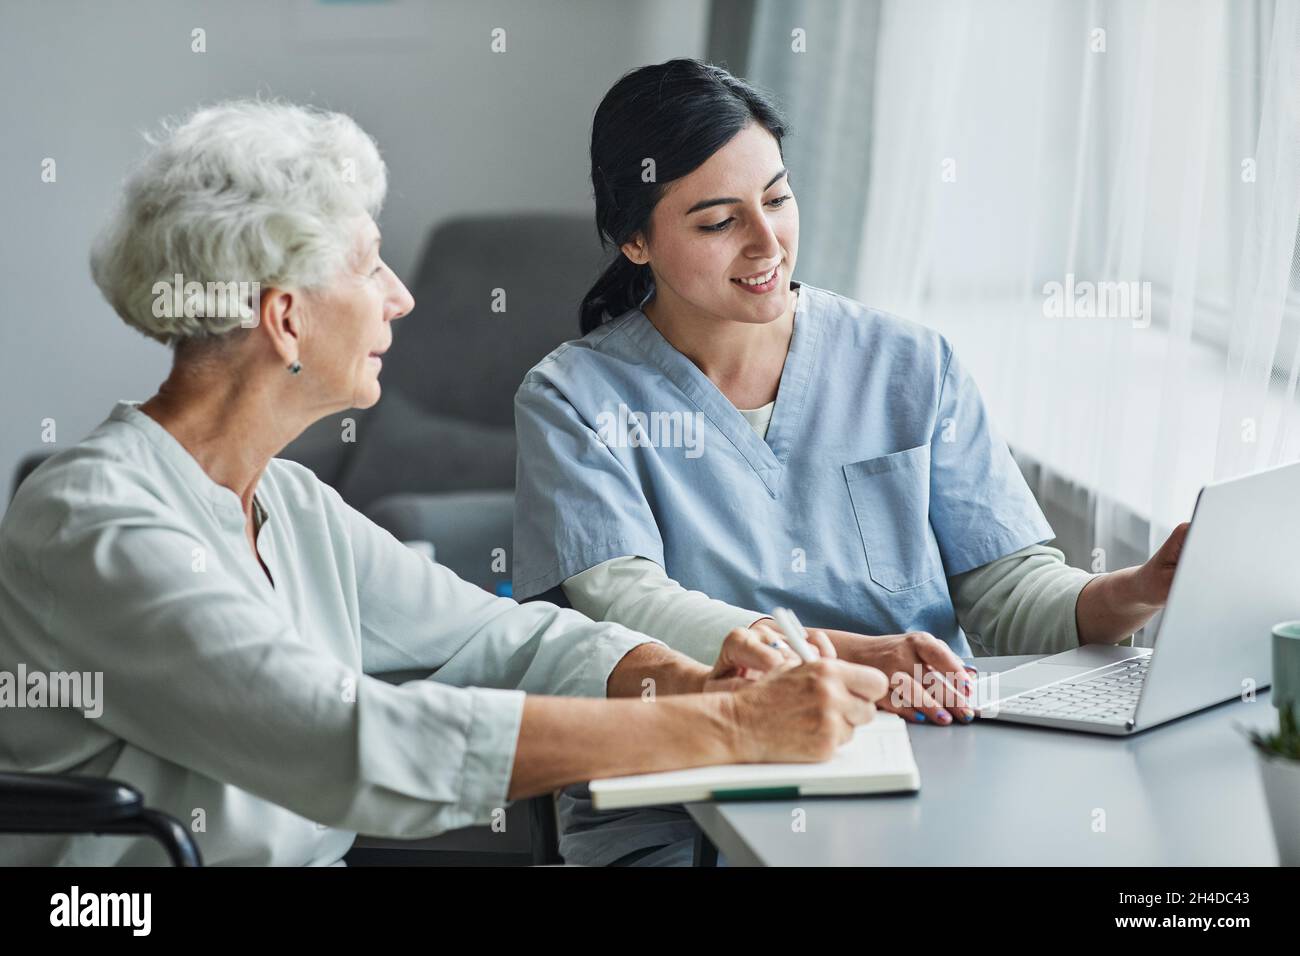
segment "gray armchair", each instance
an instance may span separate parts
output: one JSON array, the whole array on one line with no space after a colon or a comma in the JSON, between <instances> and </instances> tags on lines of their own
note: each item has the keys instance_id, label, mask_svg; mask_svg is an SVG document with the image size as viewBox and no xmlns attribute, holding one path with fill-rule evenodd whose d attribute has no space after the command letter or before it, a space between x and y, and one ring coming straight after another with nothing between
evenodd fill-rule
<instances>
[{"instance_id":1,"label":"gray armchair","mask_svg":"<svg viewBox=\"0 0 1300 956\"><path fill-rule=\"evenodd\" d=\"M412 314L394 324L394 347L386 354L381 401L371 410L331 416L313 426L282 453L309 466L350 503L403 540L431 540L438 560L469 581L492 590L509 580L515 453L512 397L527 371L558 344L578 336L577 306L605 259L589 218L554 214L501 215L455 218L435 227L429 238L411 287L416 303ZM500 569L498 547L506 554L505 571Z\"/></svg>"}]
</instances>

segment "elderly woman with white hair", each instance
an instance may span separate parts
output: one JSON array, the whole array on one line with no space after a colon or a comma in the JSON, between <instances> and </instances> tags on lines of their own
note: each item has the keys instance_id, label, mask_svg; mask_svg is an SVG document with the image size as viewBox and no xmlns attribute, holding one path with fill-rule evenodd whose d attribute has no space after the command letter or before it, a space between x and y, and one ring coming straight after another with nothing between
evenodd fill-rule
<instances>
[{"instance_id":1,"label":"elderly woman with white hair","mask_svg":"<svg viewBox=\"0 0 1300 956\"><path fill-rule=\"evenodd\" d=\"M125 201L91 254L94 279L125 323L174 349L173 369L156 394L143 403L123 402L83 442L51 458L24 482L0 525L0 661L24 663L28 671L103 673L102 713L52 708L12 709L0 723L0 769L99 775L127 781L192 830L208 863L331 864L340 861L358 833L414 838L489 820L507 801L596 777L722 762L821 759L871 715L887 684L880 671L838 661L822 635L823 660L798 667L770 633L733 632L712 669L615 624L594 623L573 611L493 597L406 547L353 510L303 466L273 457L312 422L342 409L374 405L392 322L411 311L413 298L380 256L376 217L386 190L386 170L372 140L348 117L285 104L236 102L205 109L163 132L126 187ZM8 839L2 862L157 863L162 852L145 840L49 835ZM367 675L416 667L433 676L397 686Z\"/></svg>"}]
</instances>

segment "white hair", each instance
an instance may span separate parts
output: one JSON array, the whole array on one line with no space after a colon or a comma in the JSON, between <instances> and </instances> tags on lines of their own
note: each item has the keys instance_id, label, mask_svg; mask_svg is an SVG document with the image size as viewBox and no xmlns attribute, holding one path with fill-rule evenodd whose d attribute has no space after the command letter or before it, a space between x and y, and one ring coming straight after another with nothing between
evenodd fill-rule
<instances>
[{"instance_id":1,"label":"white hair","mask_svg":"<svg viewBox=\"0 0 1300 956\"><path fill-rule=\"evenodd\" d=\"M212 285L242 283L310 289L320 287L345 265L358 237L348 226L364 213L376 218L387 189L387 170L374 142L348 115L278 102L243 100L202 108L182 120L165 122L159 134L146 137L151 149L127 180L122 203L93 246L90 263L94 281L125 323L163 344L220 336L243 324L238 309L220 308L213 302ZM171 288L177 276L208 289L202 310L158 308L160 282ZM244 292L242 306L255 315L260 303Z\"/></svg>"}]
</instances>

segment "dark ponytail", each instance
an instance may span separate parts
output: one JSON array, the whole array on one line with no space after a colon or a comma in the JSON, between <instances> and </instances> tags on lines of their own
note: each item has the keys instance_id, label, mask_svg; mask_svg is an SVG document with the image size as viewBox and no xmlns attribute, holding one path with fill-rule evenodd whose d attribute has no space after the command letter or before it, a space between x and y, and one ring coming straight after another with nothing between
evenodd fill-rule
<instances>
[{"instance_id":1,"label":"dark ponytail","mask_svg":"<svg viewBox=\"0 0 1300 956\"><path fill-rule=\"evenodd\" d=\"M593 119L590 152L597 230L603 244L614 247L616 256L584 298L580 308L580 326L583 336L609 319L639 306L652 287L651 267L632 263L618 250L638 233L647 234L652 211L669 183L692 172L748 125L757 121L776 139L779 148L787 126L773 99L719 67L686 58L634 70L621 78L602 99ZM653 161L653 176L646 182L647 161Z\"/></svg>"}]
</instances>

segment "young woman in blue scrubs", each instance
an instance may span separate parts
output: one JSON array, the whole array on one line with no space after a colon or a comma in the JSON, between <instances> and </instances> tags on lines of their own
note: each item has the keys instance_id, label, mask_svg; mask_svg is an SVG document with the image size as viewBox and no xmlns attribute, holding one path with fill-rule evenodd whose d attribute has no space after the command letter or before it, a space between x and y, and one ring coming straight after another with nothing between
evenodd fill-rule
<instances>
[{"instance_id":1,"label":"young woman in blue scrubs","mask_svg":"<svg viewBox=\"0 0 1300 956\"><path fill-rule=\"evenodd\" d=\"M582 339L561 346L529 372L515 399L519 452L515 533L514 593L521 599L561 586L572 605L595 618L620 621L707 661L732 629L752 626L778 605L792 608L806 626L824 629L841 657L875 666L891 676L892 696L881 705L912 720L945 724L970 719L961 657L972 654L968 638L997 653L1042 653L1090 642L1119 642L1147 621L1166 600L1185 525L1144 565L1097 576L1066 566L1048 524L949 343L933 330L793 280L799 239L799 213L780 149L786 123L770 98L719 68L685 59L634 70L609 90L594 118L590 151L598 230L620 251L581 305ZM680 862L690 823L674 809L597 816L578 792L565 798L567 855L578 862ZM932 672L943 672L960 693L945 691Z\"/></svg>"}]
</instances>

